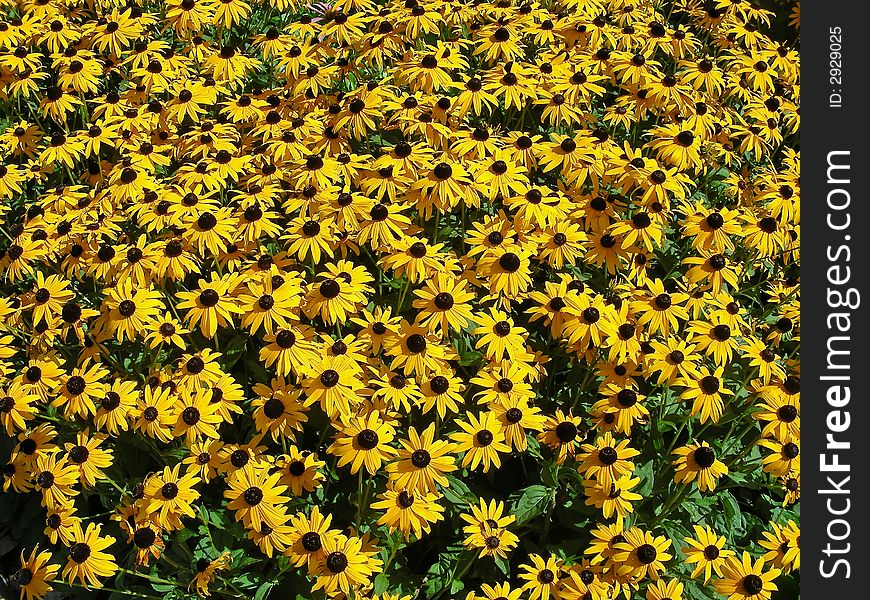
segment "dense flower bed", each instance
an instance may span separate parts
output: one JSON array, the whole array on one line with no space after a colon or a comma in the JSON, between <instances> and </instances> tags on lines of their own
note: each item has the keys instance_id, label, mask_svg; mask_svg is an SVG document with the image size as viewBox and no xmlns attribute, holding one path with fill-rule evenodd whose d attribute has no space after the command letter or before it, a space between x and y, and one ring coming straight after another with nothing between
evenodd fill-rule
<instances>
[{"instance_id":1,"label":"dense flower bed","mask_svg":"<svg viewBox=\"0 0 870 600\"><path fill-rule=\"evenodd\" d=\"M0 499L0 583L28 600L58 593L90 598L284 598L658 600L796 598L799 575L800 420L799 399L799 6L741 0L474 0L342 0L323 4L238 0L4 0L0 29L0 376L0 445L4 492Z\"/></svg>"}]
</instances>

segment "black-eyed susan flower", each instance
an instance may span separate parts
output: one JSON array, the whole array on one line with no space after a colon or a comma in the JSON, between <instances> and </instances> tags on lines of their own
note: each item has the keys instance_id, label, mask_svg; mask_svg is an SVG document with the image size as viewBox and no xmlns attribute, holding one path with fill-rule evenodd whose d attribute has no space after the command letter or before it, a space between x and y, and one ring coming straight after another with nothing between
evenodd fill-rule
<instances>
[{"instance_id":1,"label":"black-eyed susan flower","mask_svg":"<svg viewBox=\"0 0 870 600\"><path fill-rule=\"evenodd\" d=\"M438 415L443 420L448 413L457 413L464 402L463 394L465 387L460 378L450 371L436 372L431 373L428 377L423 378L420 387L421 397L417 400L424 413L428 413L434 408Z\"/></svg>"},{"instance_id":2,"label":"black-eyed susan flower","mask_svg":"<svg viewBox=\"0 0 870 600\"><path fill-rule=\"evenodd\" d=\"M112 450L101 446L106 442L107 436L103 434L90 435L88 430L78 432L75 442L65 444L66 455L69 463L78 469L79 480L84 487L93 487L98 480L107 478L103 470L111 466L113 462L113 455Z\"/></svg>"},{"instance_id":3,"label":"black-eyed susan flower","mask_svg":"<svg viewBox=\"0 0 870 600\"><path fill-rule=\"evenodd\" d=\"M694 537L684 537L687 546L683 547L683 552L686 556L686 563L695 565L691 576L697 578L703 573L704 577L704 583L708 582L713 574L719 577L723 576L722 568L727 559L734 556L734 551L725 548L726 540L724 536L719 535L708 526L693 525Z\"/></svg>"},{"instance_id":4,"label":"black-eyed susan flower","mask_svg":"<svg viewBox=\"0 0 870 600\"><path fill-rule=\"evenodd\" d=\"M258 432L262 434L269 433L274 440L283 439L294 439L295 431L301 430L303 424L307 419L307 408L300 398L302 390L290 386L281 378L273 381L269 387L259 383L252 389L259 396L251 402L251 406L254 410L254 423Z\"/></svg>"},{"instance_id":5,"label":"black-eyed susan flower","mask_svg":"<svg viewBox=\"0 0 870 600\"><path fill-rule=\"evenodd\" d=\"M36 457L31 472L31 476L35 489L39 491L42 497L42 504L49 509L72 506L74 496L79 493L73 486L79 481L79 472L76 465L58 454L43 454Z\"/></svg>"},{"instance_id":6,"label":"black-eyed susan flower","mask_svg":"<svg viewBox=\"0 0 870 600\"><path fill-rule=\"evenodd\" d=\"M652 532L633 527L623 533L624 541L615 544L613 559L619 565L616 570L634 575L647 576L653 580L657 580L665 568L664 564L673 558L668 552L672 542L663 536L655 536Z\"/></svg>"},{"instance_id":7,"label":"black-eyed susan flower","mask_svg":"<svg viewBox=\"0 0 870 600\"><path fill-rule=\"evenodd\" d=\"M604 517L610 519L615 513L618 519L623 519L630 513L634 511L634 507L632 503L642 499L642 495L629 491L640 483L640 478L624 475L612 482L609 486L605 486L595 480L583 480L584 492L587 497L585 501L586 505L595 507L602 510Z\"/></svg>"},{"instance_id":8,"label":"black-eyed susan flower","mask_svg":"<svg viewBox=\"0 0 870 600\"><path fill-rule=\"evenodd\" d=\"M742 556L738 555L728 558L723 567L723 578L714 580L713 585L717 592L726 596L732 600L768 600L773 592L778 589L774 581L779 575L781 571L775 568L764 570L765 562L763 558L759 558L754 561L749 553L744 551Z\"/></svg>"},{"instance_id":9,"label":"black-eyed susan flower","mask_svg":"<svg viewBox=\"0 0 870 600\"><path fill-rule=\"evenodd\" d=\"M489 280L490 291L494 294L500 294L511 299L516 298L530 286L531 282L530 273L529 252L517 246L495 248L492 252L482 257L478 264L478 268Z\"/></svg>"},{"instance_id":10,"label":"black-eyed susan flower","mask_svg":"<svg viewBox=\"0 0 870 600\"><path fill-rule=\"evenodd\" d=\"M312 590L324 589L326 593L343 592L347 594L352 590L366 583L373 572L379 570L380 561L367 557L365 553L361 551L362 543L360 538L346 536L339 534L334 536L323 539L323 550L315 558L311 566L311 572L317 577Z\"/></svg>"},{"instance_id":11,"label":"black-eyed susan flower","mask_svg":"<svg viewBox=\"0 0 870 600\"><path fill-rule=\"evenodd\" d=\"M453 444L445 440L435 439L435 424L433 423L420 434L413 426L408 429L408 439L398 439L401 446L397 452L397 460L389 463L386 468L390 479L398 489L417 490L432 492L436 491L436 485L449 488L449 482L445 474L456 470L455 458L451 453L456 450Z\"/></svg>"},{"instance_id":12,"label":"black-eyed susan flower","mask_svg":"<svg viewBox=\"0 0 870 600\"><path fill-rule=\"evenodd\" d=\"M475 295L467 289L467 282L448 273L435 273L432 277L427 279L423 288L413 291L417 299L412 301L412 306L420 310L417 317L420 323L445 336L451 331L460 331L470 324L474 320L469 302Z\"/></svg>"},{"instance_id":13,"label":"black-eyed susan flower","mask_svg":"<svg viewBox=\"0 0 870 600\"><path fill-rule=\"evenodd\" d=\"M272 473L251 463L245 467L234 471L227 479L228 489L223 493L228 502L227 507L235 512L236 520L255 530L260 531L263 523L277 525L282 523L280 507L288 502L288 498L282 495L287 487L279 484L280 474Z\"/></svg>"},{"instance_id":14,"label":"black-eyed susan flower","mask_svg":"<svg viewBox=\"0 0 870 600\"><path fill-rule=\"evenodd\" d=\"M115 542L114 538L102 535L102 526L94 523L88 524L85 530L80 523L76 523L73 528L73 534L66 563L62 572L62 577L69 582L77 580L87 588L91 586L98 588L103 587L100 579L112 576L117 572L118 568L111 553L103 552Z\"/></svg>"},{"instance_id":15,"label":"black-eyed susan flower","mask_svg":"<svg viewBox=\"0 0 870 600\"><path fill-rule=\"evenodd\" d=\"M481 595L476 595L475 598L482 598L488 600L495 600L498 598L504 598L507 600L519 600L523 592L522 588L512 588L510 583L505 582L492 585L483 583L480 587Z\"/></svg>"},{"instance_id":16,"label":"black-eyed susan flower","mask_svg":"<svg viewBox=\"0 0 870 600\"><path fill-rule=\"evenodd\" d=\"M515 534L506 528L516 520L515 514L504 514L505 508L504 503L493 499L488 503L481 497L479 505L471 504L470 513L464 513L459 516L468 524L462 527L465 535L464 545L469 548L481 549L480 556L496 556L505 559L520 539Z\"/></svg>"},{"instance_id":17,"label":"black-eyed susan flower","mask_svg":"<svg viewBox=\"0 0 870 600\"><path fill-rule=\"evenodd\" d=\"M22 549L20 559L21 566L13 575L13 579L21 588L21 598L25 597L29 600L42 598L53 589L52 584L60 569L59 565L49 563L52 554L48 551L40 551L37 545L31 551L27 559Z\"/></svg>"},{"instance_id":18,"label":"black-eyed susan flower","mask_svg":"<svg viewBox=\"0 0 870 600\"><path fill-rule=\"evenodd\" d=\"M722 366L712 372L706 367L702 366L691 376L678 379L675 383L676 386L684 388L680 395L680 400L693 402L691 412L693 416L699 416L702 423L712 420L714 422L718 422L724 412L724 401L723 396L730 396L735 393L723 386L723 370Z\"/></svg>"},{"instance_id":19,"label":"black-eyed susan flower","mask_svg":"<svg viewBox=\"0 0 870 600\"><path fill-rule=\"evenodd\" d=\"M207 597L209 594L209 585L216 579L218 571L225 571L230 569L232 562L232 557L229 551L225 551L215 558L210 560L206 557L199 559L196 565L197 571L188 588L194 587L197 594L201 597Z\"/></svg>"},{"instance_id":20,"label":"black-eyed susan flower","mask_svg":"<svg viewBox=\"0 0 870 600\"><path fill-rule=\"evenodd\" d=\"M483 313L476 314L473 318L478 325L472 332L475 336L481 336L475 345L476 349L482 350L486 358L497 361L507 360L512 361L521 353L525 351L525 329L514 324L513 319L510 315L496 309L490 309L489 314Z\"/></svg>"},{"instance_id":21,"label":"black-eyed susan flower","mask_svg":"<svg viewBox=\"0 0 870 600\"><path fill-rule=\"evenodd\" d=\"M402 368L406 375L425 374L431 371L441 371L447 367L447 361L455 355L451 347L445 347L441 339L419 324L412 324L404 319L400 325L400 330L396 338L390 340L386 349L388 354L394 357L390 364L390 369Z\"/></svg>"},{"instance_id":22,"label":"black-eyed susan flower","mask_svg":"<svg viewBox=\"0 0 870 600\"><path fill-rule=\"evenodd\" d=\"M280 482L288 487L291 494L298 497L303 495L303 492L311 493L322 484L325 478L321 470L325 466L325 462L318 459L316 454L309 452L302 452L295 446L290 446L287 454L279 457L275 464L280 468L281 477Z\"/></svg>"},{"instance_id":23,"label":"black-eyed susan flower","mask_svg":"<svg viewBox=\"0 0 870 600\"><path fill-rule=\"evenodd\" d=\"M772 474L777 477L781 477L800 472L800 441L798 437L789 436L782 440L772 439L766 438L759 441L758 445L771 453L765 455L762 461L764 471Z\"/></svg>"},{"instance_id":24,"label":"black-eyed susan flower","mask_svg":"<svg viewBox=\"0 0 870 600\"><path fill-rule=\"evenodd\" d=\"M577 452L584 438L583 432L579 428L582 421L581 417L572 415L570 411L566 414L560 408L553 416L548 418L544 425L543 430L536 438L539 442L544 443L557 453L557 461L559 465L569 458L573 458Z\"/></svg>"},{"instance_id":25,"label":"black-eyed susan flower","mask_svg":"<svg viewBox=\"0 0 870 600\"><path fill-rule=\"evenodd\" d=\"M615 431L629 436L633 425L637 422L646 420L650 414L648 410L642 403L645 399L637 390L632 388L630 384L621 385L617 383L607 383L598 390L605 397L593 404L593 410L600 411L604 413L611 413L615 414L614 427Z\"/></svg>"},{"instance_id":26,"label":"black-eyed susan flower","mask_svg":"<svg viewBox=\"0 0 870 600\"><path fill-rule=\"evenodd\" d=\"M670 580L660 579L654 582L648 586L646 594L646 600L682 600L684 588L684 584L675 578Z\"/></svg>"},{"instance_id":27,"label":"black-eyed susan flower","mask_svg":"<svg viewBox=\"0 0 870 600\"><path fill-rule=\"evenodd\" d=\"M770 522L770 531L763 531L763 539L759 540L759 545L767 551L763 556L765 562L780 570L784 573L799 570L800 566L800 528L793 520L789 519L786 525L780 525L774 522Z\"/></svg>"},{"instance_id":28,"label":"black-eyed susan flower","mask_svg":"<svg viewBox=\"0 0 870 600\"><path fill-rule=\"evenodd\" d=\"M172 440L172 429L176 422L177 416L174 411L175 403L167 387L147 385L137 401L136 408L131 411L133 420L132 429L139 431L146 436L166 442Z\"/></svg>"},{"instance_id":29,"label":"black-eyed susan flower","mask_svg":"<svg viewBox=\"0 0 870 600\"><path fill-rule=\"evenodd\" d=\"M205 439L191 443L189 447L189 455L181 462L187 465L187 473L194 473L203 481L207 483L218 475L223 444L220 440Z\"/></svg>"},{"instance_id":30,"label":"black-eyed susan flower","mask_svg":"<svg viewBox=\"0 0 870 600\"><path fill-rule=\"evenodd\" d=\"M482 465L485 473L492 466L498 467L501 463L500 453L510 452L510 447L505 442L504 428L493 411L483 412L479 417L471 413L466 413L465 420L456 422L462 431L449 435L455 444L456 452L466 452L461 463L463 467L469 467L473 470Z\"/></svg>"},{"instance_id":31,"label":"black-eyed susan flower","mask_svg":"<svg viewBox=\"0 0 870 600\"><path fill-rule=\"evenodd\" d=\"M351 406L356 406L360 400L356 393L364 386L358 377L358 367L354 368L353 364L339 357L323 357L319 363L309 366L307 370L308 377L303 381L303 389L308 400L313 403L318 402L323 410L330 416L347 415L351 414Z\"/></svg>"},{"instance_id":32,"label":"black-eyed susan flower","mask_svg":"<svg viewBox=\"0 0 870 600\"><path fill-rule=\"evenodd\" d=\"M519 579L524 580L523 589L529 593L529 598L533 600L547 600L551 597L559 597L560 577L562 569L562 561L554 556L543 557L537 554L529 555L530 564L520 565L523 571L519 575Z\"/></svg>"},{"instance_id":33,"label":"black-eyed susan flower","mask_svg":"<svg viewBox=\"0 0 870 600\"><path fill-rule=\"evenodd\" d=\"M168 530L177 530L183 528L181 517L193 517L195 513L192 504L200 495L193 487L200 481L195 473L188 473L180 475L180 464L171 468L167 466L160 473L156 473L150 476L145 483L144 494L142 501L145 511L155 519L160 525Z\"/></svg>"},{"instance_id":34,"label":"black-eyed susan flower","mask_svg":"<svg viewBox=\"0 0 870 600\"><path fill-rule=\"evenodd\" d=\"M27 392L19 382L14 382L7 387L0 390L0 420L9 436L13 435L15 431L22 431L27 429L27 421L32 420L36 414L36 408L34 404L38 401L38 397Z\"/></svg>"},{"instance_id":35,"label":"black-eyed susan flower","mask_svg":"<svg viewBox=\"0 0 870 600\"><path fill-rule=\"evenodd\" d=\"M329 447L328 451L339 457L338 466L351 465L351 474L356 474L364 466L369 475L374 475L381 467L384 461L397 452L390 444L395 436L394 428L382 420L379 412L375 410L366 416L349 418L347 423L339 432L334 443Z\"/></svg>"},{"instance_id":36,"label":"black-eyed susan flower","mask_svg":"<svg viewBox=\"0 0 870 600\"><path fill-rule=\"evenodd\" d=\"M444 508L437 503L438 495L434 493L420 490L409 490L398 488L386 490L381 496L381 500L370 504L373 509L386 512L378 519L378 524L387 526L391 532L397 529L402 532L407 541L412 534L419 539L430 532L432 524L443 519Z\"/></svg>"},{"instance_id":37,"label":"black-eyed susan flower","mask_svg":"<svg viewBox=\"0 0 870 600\"><path fill-rule=\"evenodd\" d=\"M210 280L200 279L197 290L178 293L181 300L176 308L187 309L185 321L188 326L193 327L198 326L203 335L209 338L214 337L219 327L225 327L232 323L234 314L241 314L243 310L232 295L239 283L238 278L233 274L222 277L213 274Z\"/></svg>"},{"instance_id":38,"label":"black-eyed susan flower","mask_svg":"<svg viewBox=\"0 0 870 600\"><path fill-rule=\"evenodd\" d=\"M62 377L59 387L59 396L51 403L55 406L63 406L64 414L68 417L72 415L82 416L93 415L96 411L95 402L105 394L105 385L102 380L109 372L98 363L75 368L69 375Z\"/></svg>"},{"instance_id":39,"label":"black-eyed susan flower","mask_svg":"<svg viewBox=\"0 0 870 600\"><path fill-rule=\"evenodd\" d=\"M324 542L332 539L341 534L336 530L330 529L332 514L323 515L315 505L308 516L303 513L298 513L290 518L290 523L293 530L290 536L290 543L284 552L295 566L300 567L308 564L313 560L323 556L324 552Z\"/></svg>"},{"instance_id":40,"label":"black-eyed susan flower","mask_svg":"<svg viewBox=\"0 0 870 600\"><path fill-rule=\"evenodd\" d=\"M634 469L634 465L629 459L639 455L639 451L629 447L629 440L624 440L617 442L610 432L606 432L594 440L593 444L581 444L582 453L577 456L580 462L579 471L585 475L594 478L603 486L607 487L615 480L626 474L631 474Z\"/></svg>"},{"instance_id":41,"label":"black-eyed susan flower","mask_svg":"<svg viewBox=\"0 0 870 600\"><path fill-rule=\"evenodd\" d=\"M210 390L198 390L191 393L183 392L176 397L173 413L177 415L172 434L175 438L185 436L189 442L203 437L211 439L219 438L217 427L221 422L221 417L218 413L218 405L213 401L213 396Z\"/></svg>"}]
</instances>

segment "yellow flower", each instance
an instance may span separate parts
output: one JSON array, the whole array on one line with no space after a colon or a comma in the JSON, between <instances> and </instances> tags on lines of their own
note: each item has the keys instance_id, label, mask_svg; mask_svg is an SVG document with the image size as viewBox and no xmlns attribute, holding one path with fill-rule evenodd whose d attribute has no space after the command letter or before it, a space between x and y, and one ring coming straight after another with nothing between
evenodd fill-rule
<instances>
[{"instance_id":1,"label":"yellow flower","mask_svg":"<svg viewBox=\"0 0 870 600\"><path fill-rule=\"evenodd\" d=\"M199 497L199 493L192 488L199 481L195 472L179 475L180 464L176 464L173 468L165 467L161 473L151 475L145 483L142 505L146 512L154 517L158 524L170 531L184 528L180 517L192 517L196 515L192 505Z\"/></svg>"},{"instance_id":2,"label":"yellow flower","mask_svg":"<svg viewBox=\"0 0 870 600\"><path fill-rule=\"evenodd\" d=\"M99 578L105 578L113 575L119 570L112 554L103 551L115 542L114 538L102 535L101 525L93 523L88 524L87 529L83 531L81 524L76 522L73 528L73 537L69 546L69 553L67 562L62 571L63 578L70 583L77 579L88 589L90 585L99 588L103 586Z\"/></svg>"},{"instance_id":3,"label":"yellow flower","mask_svg":"<svg viewBox=\"0 0 870 600\"><path fill-rule=\"evenodd\" d=\"M60 567L49 563L52 554L48 551L39 552L37 545L31 551L29 556L25 561L25 555L22 549L20 557L21 567L14 573L13 578L21 587L21 599L26 596L27 600L41 599L54 588L50 585L56 577Z\"/></svg>"},{"instance_id":4,"label":"yellow flower","mask_svg":"<svg viewBox=\"0 0 870 600\"><path fill-rule=\"evenodd\" d=\"M473 470L482 464L484 472L488 471L492 465L497 468L501 465L500 453L510 452L510 447L505 442L504 428L493 411L482 413L479 418L470 412L466 413L466 420L456 422L462 431L450 434L450 438L455 442L457 452L466 452L461 463L461 467L468 467Z\"/></svg>"},{"instance_id":5,"label":"yellow flower","mask_svg":"<svg viewBox=\"0 0 870 600\"><path fill-rule=\"evenodd\" d=\"M356 474L363 466L371 476L379 470L386 459L396 454L396 450L389 445L394 438L395 430L391 425L382 421L379 411L375 410L365 416L348 418L347 424L342 426L333 444L328 448L328 452L339 457L337 466L351 465L351 473Z\"/></svg>"}]
</instances>

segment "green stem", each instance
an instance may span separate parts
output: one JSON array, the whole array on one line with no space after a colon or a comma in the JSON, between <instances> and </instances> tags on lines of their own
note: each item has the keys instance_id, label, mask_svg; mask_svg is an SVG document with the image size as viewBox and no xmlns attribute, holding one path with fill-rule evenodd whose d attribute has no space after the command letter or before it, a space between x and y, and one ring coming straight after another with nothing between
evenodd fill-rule
<instances>
[{"instance_id":1,"label":"green stem","mask_svg":"<svg viewBox=\"0 0 870 600\"><path fill-rule=\"evenodd\" d=\"M133 570L119 568L119 571L125 574L133 576L142 578L150 581L167 585L177 585L177 583L172 581L151 575Z\"/></svg>"},{"instance_id":2,"label":"green stem","mask_svg":"<svg viewBox=\"0 0 870 600\"><path fill-rule=\"evenodd\" d=\"M675 494L670 497L662 511L650 524L650 529L652 529L664 520L675 508L679 506L683 498L692 485L690 482L682 485L681 489Z\"/></svg>"},{"instance_id":3,"label":"green stem","mask_svg":"<svg viewBox=\"0 0 870 600\"><path fill-rule=\"evenodd\" d=\"M358 533L359 532L361 523L362 513L362 502L363 480L363 467L361 467L358 473L357 505L357 510L356 512L355 525Z\"/></svg>"},{"instance_id":4,"label":"green stem","mask_svg":"<svg viewBox=\"0 0 870 600\"><path fill-rule=\"evenodd\" d=\"M396 313L397 317L401 312L404 304L405 297L410 286L410 279L405 278L402 288L401 293L397 302L396 309Z\"/></svg>"},{"instance_id":5,"label":"green stem","mask_svg":"<svg viewBox=\"0 0 870 600\"><path fill-rule=\"evenodd\" d=\"M122 596L151 599L156 600L164 600L163 596L150 595L132 591L130 590L119 590L119 589L106 586L102 586L98 590L121 594ZM72 582L58 582L59 585L64 585L73 588L77 588L85 590L94 595L96 588L92 587L88 588L81 584Z\"/></svg>"},{"instance_id":6,"label":"green stem","mask_svg":"<svg viewBox=\"0 0 870 600\"><path fill-rule=\"evenodd\" d=\"M463 577L469 570L474 562L475 554L477 554L473 551L466 550L464 555L454 566L449 579L445 586L432 597L432 600L436 600L450 590L454 581ZM460 571L460 565L462 566Z\"/></svg>"}]
</instances>

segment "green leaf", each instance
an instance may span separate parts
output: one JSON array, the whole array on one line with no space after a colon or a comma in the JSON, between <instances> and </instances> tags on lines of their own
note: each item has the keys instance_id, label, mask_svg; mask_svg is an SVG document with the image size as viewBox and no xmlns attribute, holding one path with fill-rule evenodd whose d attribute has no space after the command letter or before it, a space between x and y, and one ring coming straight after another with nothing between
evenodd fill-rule
<instances>
[{"instance_id":1,"label":"green leaf","mask_svg":"<svg viewBox=\"0 0 870 600\"><path fill-rule=\"evenodd\" d=\"M461 354L459 362L460 366L470 366L479 363L483 357L482 353L472 350L471 351L465 352Z\"/></svg>"},{"instance_id":2,"label":"green leaf","mask_svg":"<svg viewBox=\"0 0 870 600\"><path fill-rule=\"evenodd\" d=\"M640 485L632 491L646 498L652 490L654 485L654 460L649 460L638 468L634 473L634 476L640 477L641 481Z\"/></svg>"},{"instance_id":3,"label":"green leaf","mask_svg":"<svg viewBox=\"0 0 870 600\"><path fill-rule=\"evenodd\" d=\"M727 522L730 524L735 525L741 520L741 513L739 505L736 500L730 492L726 490L719 494L719 499L722 504Z\"/></svg>"},{"instance_id":4,"label":"green leaf","mask_svg":"<svg viewBox=\"0 0 870 600\"><path fill-rule=\"evenodd\" d=\"M771 599L774 600L795 600L800 598L800 587L795 578L789 575L781 576L774 581L778 589L772 594Z\"/></svg>"},{"instance_id":5,"label":"green leaf","mask_svg":"<svg viewBox=\"0 0 870 600\"><path fill-rule=\"evenodd\" d=\"M524 489L514 505L512 512L516 517L515 525L522 525L542 514L553 497L553 493L546 486L540 485L533 485Z\"/></svg>"},{"instance_id":6,"label":"green leaf","mask_svg":"<svg viewBox=\"0 0 870 600\"><path fill-rule=\"evenodd\" d=\"M177 533L174 538L175 542L180 544L191 538L196 536L196 532L191 529L183 529Z\"/></svg>"},{"instance_id":7,"label":"green leaf","mask_svg":"<svg viewBox=\"0 0 870 600\"><path fill-rule=\"evenodd\" d=\"M505 559L498 556L494 554L493 556L496 567L505 575L509 575L510 569L509 562Z\"/></svg>"},{"instance_id":8,"label":"green leaf","mask_svg":"<svg viewBox=\"0 0 870 600\"><path fill-rule=\"evenodd\" d=\"M223 351L222 361L222 365L225 371L229 371L244 355L246 349L247 337L243 335L238 335L232 339Z\"/></svg>"},{"instance_id":9,"label":"green leaf","mask_svg":"<svg viewBox=\"0 0 870 600\"><path fill-rule=\"evenodd\" d=\"M447 475L450 488L443 488L444 497L452 504L462 506L477 503L477 497L463 481L451 475Z\"/></svg>"},{"instance_id":10,"label":"green leaf","mask_svg":"<svg viewBox=\"0 0 870 600\"><path fill-rule=\"evenodd\" d=\"M448 588L448 585L454 572L454 569L460 559L461 555L453 553L447 553L440 556L439 561L433 564L428 570L426 583L424 587L425 597L432 598Z\"/></svg>"},{"instance_id":11,"label":"green leaf","mask_svg":"<svg viewBox=\"0 0 870 600\"><path fill-rule=\"evenodd\" d=\"M379 595L383 594L388 589L389 585L389 579L387 575L383 573L379 573L374 579L374 594Z\"/></svg>"},{"instance_id":12,"label":"green leaf","mask_svg":"<svg viewBox=\"0 0 870 600\"><path fill-rule=\"evenodd\" d=\"M546 464L541 471L541 480L548 486L555 487L558 483L558 477L560 465L554 461Z\"/></svg>"},{"instance_id":13,"label":"green leaf","mask_svg":"<svg viewBox=\"0 0 870 600\"><path fill-rule=\"evenodd\" d=\"M266 581L260 585L253 596L253 600L266 600L270 593L272 588L276 585L276 581Z\"/></svg>"}]
</instances>

